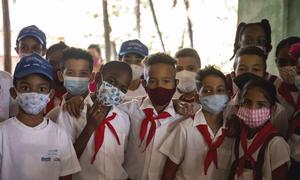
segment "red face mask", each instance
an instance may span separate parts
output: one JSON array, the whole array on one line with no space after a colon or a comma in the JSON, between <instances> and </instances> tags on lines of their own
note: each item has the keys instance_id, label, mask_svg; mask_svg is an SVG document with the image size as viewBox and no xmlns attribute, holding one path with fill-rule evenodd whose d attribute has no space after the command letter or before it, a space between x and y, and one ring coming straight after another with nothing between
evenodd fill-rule
<instances>
[{"instance_id":1,"label":"red face mask","mask_svg":"<svg viewBox=\"0 0 300 180\"><path fill-rule=\"evenodd\" d=\"M169 104L174 94L176 89L175 88L171 89L168 89L160 87L155 88L151 89L146 87L145 89L152 103L157 105L162 106Z\"/></svg>"}]
</instances>

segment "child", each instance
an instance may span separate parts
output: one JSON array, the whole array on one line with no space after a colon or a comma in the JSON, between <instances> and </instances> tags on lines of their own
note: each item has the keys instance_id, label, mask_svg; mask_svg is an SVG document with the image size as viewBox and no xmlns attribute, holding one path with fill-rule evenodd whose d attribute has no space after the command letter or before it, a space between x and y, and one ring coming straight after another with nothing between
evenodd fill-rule
<instances>
[{"instance_id":1,"label":"child","mask_svg":"<svg viewBox=\"0 0 300 180\"><path fill-rule=\"evenodd\" d=\"M92 44L88 46L88 50L91 55L92 55L93 59L93 72L98 72L100 68L102 63L101 52L99 45L96 44ZM92 81L89 86L90 92L95 92L97 83L94 81Z\"/></svg>"},{"instance_id":2,"label":"child","mask_svg":"<svg viewBox=\"0 0 300 180\"><path fill-rule=\"evenodd\" d=\"M196 73L201 67L201 61L199 56L196 50L191 48L185 48L178 50L175 55L175 58L177 62L176 67L176 77L179 81L179 83L177 87L177 90L174 96L174 98L175 98L188 102L195 102L195 100L199 98L196 97L197 92L196 91L196 83L195 79L196 77Z\"/></svg>"},{"instance_id":3,"label":"child","mask_svg":"<svg viewBox=\"0 0 300 180\"><path fill-rule=\"evenodd\" d=\"M141 76L143 75L143 71L144 69L142 64L142 60L148 55L148 49L143 43L136 39L132 40L129 40L122 43L119 53L119 60L127 63L131 66L133 74L132 82L131 83L125 97L125 101L129 101L135 98L146 96L146 92L141 84Z\"/></svg>"},{"instance_id":4,"label":"child","mask_svg":"<svg viewBox=\"0 0 300 180\"><path fill-rule=\"evenodd\" d=\"M61 107L58 117L58 124L65 129L72 140L82 168L81 172L74 175L73 179L127 179L127 174L123 167L125 150L130 126L128 115L116 107L121 101L124 96L131 81L132 72L130 66L125 63L116 61L111 61L103 66L98 74L96 79L100 80L96 92L96 97L93 101L90 96L88 89L88 83L85 83L85 90L80 93L74 93L68 91L67 95L71 98L78 94L84 98L83 108L78 118L72 117L68 112L64 112ZM68 73L78 76L77 78L86 78L92 74L93 59L88 53L82 50L73 50L73 54L78 56L71 58L71 53L68 59L65 57L63 72L64 79L65 81ZM86 72L86 74L81 74L81 72Z\"/></svg>"},{"instance_id":5,"label":"child","mask_svg":"<svg viewBox=\"0 0 300 180\"><path fill-rule=\"evenodd\" d=\"M13 179L32 180L47 179L51 180L56 179L70 179L72 174L81 170L72 144L65 132L50 120L43 117L43 111L47 103L52 97L54 92L51 85L53 80L52 73L52 68L50 64L38 54L34 54L22 57L15 70L14 77L14 86L10 91L11 95L18 103L20 110L16 117L11 118L5 121L0 124L0 146L1 166L0 179L4 180Z\"/></svg>"},{"instance_id":6,"label":"child","mask_svg":"<svg viewBox=\"0 0 300 180\"><path fill-rule=\"evenodd\" d=\"M62 54L64 49L68 48L68 47L64 42L60 42L58 43L53 45L49 47L46 54L46 58L52 66L53 68L54 88L55 92L54 96L51 101L47 104L46 110L46 114L47 113L52 109L55 107L60 105L62 101L63 96L66 92L66 90L64 87L62 82L58 79L58 75L57 75L60 70L60 67L62 59Z\"/></svg>"},{"instance_id":7,"label":"child","mask_svg":"<svg viewBox=\"0 0 300 180\"><path fill-rule=\"evenodd\" d=\"M160 179L162 174L163 168L166 160L166 156L159 152L159 148L164 139L170 134L170 132L175 126L180 116L175 113L173 103L171 100L176 90L177 81L176 78L175 59L164 53L157 53L146 57L143 62L145 70L144 76L143 85L148 95L146 98L138 99L120 105L124 111L128 113L131 121L131 128L126 156L125 167L130 179Z\"/></svg>"},{"instance_id":8,"label":"child","mask_svg":"<svg viewBox=\"0 0 300 180\"><path fill-rule=\"evenodd\" d=\"M46 37L45 33L36 26L35 25L31 25L31 26L24 27L19 33L16 41L16 45L15 49L19 57L30 54L34 52L42 56L44 56L46 53Z\"/></svg>"},{"instance_id":9,"label":"child","mask_svg":"<svg viewBox=\"0 0 300 180\"><path fill-rule=\"evenodd\" d=\"M281 136L280 137L270 121L270 118L274 112L275 108L276 90L274 86L270 81L262 80L252 81L248 82L244 87L241 93L241 102L236 116L241 120L241 127L240 134L236 140L233 152L234 160L228 180L236 179L251 180L253 179L258 180L266 179L271 180L280 180L287 179L287 175L289 158L289 146Z\"/></svg>"},{"instance_id":10,"label":"child","mask_svg":"<svg viewBox=\"0 0 300 180\"><path fill-rule=\"evenodd\" d=\"M237 110L236 107L238 104L240 96L240 91L243 87L249 80L253 80L262 78L266 78L265 73L266 75L266 57L263 51L259 48L255 46L249 46L239 50L236 55L234 66L234 72L236 76L234 79L234 83L238 86L238 89L230 101L229 104L224 111L225 118L230 118L231 115L236 113ZM285 136L287 132L288 124L288 119L292 116L290 115L288 116L286 109L280 104L276 102L276 109L271 119L271 121L276 128L277 128L280 133Z\"/></svg>"},{"instance_id":11,"label":"child","mask_svg":"<svg viewBox=\"0 0 300 180\"><path fill-rule=\"evenodd\" d=\"M227 130L225 127L225 121L222 114L225 107L228 101L228 97L226 85L226 77L222 72L212 67L207 67L204 69L199 71L197 75L197 84L199 92L200 100L202 107L194 116L178 124L173 132L169 135L160 148L160 152L161 152L168 157L164 170L163 179L203 179L218 180L225 179L228 175L231 156L231 150L233 142L233 139L226 138Z\"/></svg>"}]
</instances>

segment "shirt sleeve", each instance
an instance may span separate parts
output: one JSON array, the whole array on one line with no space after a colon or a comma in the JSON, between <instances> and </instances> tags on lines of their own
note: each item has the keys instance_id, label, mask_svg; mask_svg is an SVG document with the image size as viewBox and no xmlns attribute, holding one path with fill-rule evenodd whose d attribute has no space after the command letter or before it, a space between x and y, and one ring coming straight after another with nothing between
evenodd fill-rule
<instances>
[{"instance_id":1,"label":"shirt sleeve","mask_svg":"<svg viewBox=\"0 0 300 180\"><path fill-rule=\"evenodd\" d=\"M159 150L159 151L165 155L172 161L176 164L178 165L183 160L185 152L186 142L186 131L183 126L182 123L176 125L176 127L171 133L165 140L161 146Z\"/></svg>"},{"instance_id":2,"label":"shirt sleeve","mask_svg":"<svg viewBox=\"0 0 300 180\"><path fill-rule=\"evenodd\" d=\"M282 137L274 137L271 141L269 145L268 150L270 155L270 159L271 169L272 171L284 164L290 161L290 149L288 145Z\"/></svg>"},{"instance_id":3,"label":"shirt sleeve","mask_svg":"<svg viewBox=\"0 0 300 180\"><path fill-rule=\"evenodd\" d=\"M60 176L65 176L73 174L80 171L81 170L79 162L77 157L72 143L70 139L68 138L66 133L62 130L61 131L61 143L60 141L61 147L61 157L60 159L61 161Z\"/></svg>"}]
</instances>

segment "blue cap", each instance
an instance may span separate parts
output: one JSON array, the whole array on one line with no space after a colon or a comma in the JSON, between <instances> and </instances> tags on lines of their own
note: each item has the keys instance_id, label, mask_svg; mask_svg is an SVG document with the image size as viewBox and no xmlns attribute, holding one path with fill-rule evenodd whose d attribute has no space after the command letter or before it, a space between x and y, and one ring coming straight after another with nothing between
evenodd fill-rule
<instances>
[{"instance_id":1,"label":"blue cap","mask_svg":"<svg viewBox=\"0 0 300 180\"><path fill-rule=\"evenodd\" d=\"M17 36L17 43L22 39L26 37L30 37L28 36L34 37L41 43L43 47L46 47L46 36L44 32L40 30L37 26L33 25L25 27L19 32L18 38Z\"/></svg>"},{"instance_id":2,"label":"blue cap","mask_svg":"<svg viewBox=\"0 0 300 180\"><path fill-rule=\"evenodd\" d=\"M142 42L137 39L133 39L135 40L129 40L122 43L119 53L120 58L121 57L129 53L135 53L140 55L144 57L148 55L148 49Z\"/></svg>"},{"instance_id":3,"label":"blue cap","mask_svg":"<svg viewBox=\"0 0 300 180\"><path fill-rule=\"evenodd\" d=\"M51 80L53 80L53 69L51 65L50 65L48 61L38 54L37 53L33 53L33 54L27 56L23 56L20 60L15 69L14 75L14 79L18 79L33 74L41 74L45 76Z\"/></svg>"}]
</instances>

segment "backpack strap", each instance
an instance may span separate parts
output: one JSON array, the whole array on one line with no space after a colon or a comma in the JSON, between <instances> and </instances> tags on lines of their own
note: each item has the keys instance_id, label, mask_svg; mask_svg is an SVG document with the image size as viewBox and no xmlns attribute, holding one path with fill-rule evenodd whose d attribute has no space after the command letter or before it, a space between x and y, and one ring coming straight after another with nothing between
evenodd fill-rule
<instances>
[{"instance_id":1,"label":"backpack strap","mask_svg":"<svg viewBox=\"0 0 300 180\"><path fill-rule=\"evenodd\" d=\"M268 145L271 140L276 136L281 136L282 138L282 135L280 135L280 133L275 132L277 133L273 133L268 136L264 143L259 151L258 156L255 167L256 175L255 180L262 180L263 171L263 167L265 156L265 152Z\"/></svg>"},{"instance_id":2,"label":"backpack strap","mask_svg":"<svg viewBox=\"0 0 300 180\"><path fill-rule=\"evenodd\" d=\"M234 177L236 173L237 169L238 162L239 158L239 150L240 140L240 136L239 134L241 133L237 133L236 139L234 145L234 153L235 159L231 165L230 171L228 176L227 180L234 180Z\"/></svg>"}]
</instances>

